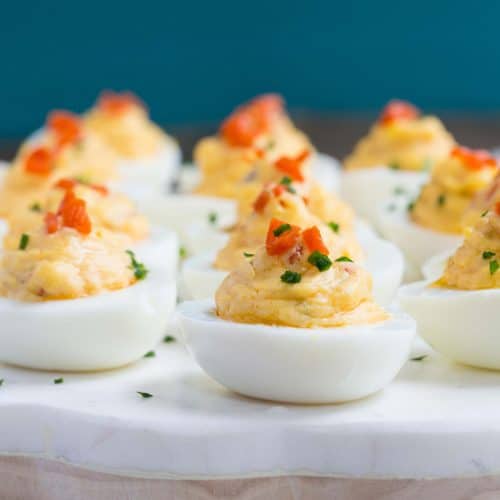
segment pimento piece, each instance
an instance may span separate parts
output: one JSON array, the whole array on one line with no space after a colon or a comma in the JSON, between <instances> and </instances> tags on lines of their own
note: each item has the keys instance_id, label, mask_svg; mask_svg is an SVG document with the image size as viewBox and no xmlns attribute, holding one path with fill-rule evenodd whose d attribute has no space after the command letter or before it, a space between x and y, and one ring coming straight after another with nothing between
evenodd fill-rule
<instances>
[{"instance_id":1,"label":"pimento piece","mask_svg":"<svg viewBox=\"0 0 500 500\"><path fill-rule=\"evenodd\" d=\"M65 111L52 111L47 118L47 126L54 134L57 140L57 144L59 147L74 143L76 141L80 138L82 129L80 118L75 114Z\"/></svg>"},{"instance_id":2,"label":"pimento piece","mask_svg":"<svg viewBox=\"0 0 500 500\"><path fill-rule=\"evenodd\" d=\"M54 155L48 148L44 147L39 147L32 150L26 158L24 164L24 168L28 173L41 176L45 176L49 175L52 169L54 159Z\"/></svg>"},{"instance_id":3,"label":"pimento piece","mask_svg":"<svg viewBox=\"0 0 500 500\"><path fill-rule=\"evenodd\" d=\"M47 233L50 234L57 232L60 226L60 222L59 218L56 213L51 212L47 212L44 218L44 221Z\"/></svg>"},{"instance_id":4,"label":"pimento piece","mask_svg":"<svg viewBox=\"0 0 500 500\"><path fill-rule=\"evenodd\" d=\"M304 242L311 253L316 251L324 255L328 255L329 251L324 243L322 238L321 233L317 226L314 226L303 231L302 235Z\"/></svg>"},{"instance_id":5,"label":"pimento piece","mask_svg":"<svg viewBox=\"0 0 500 500\"><path fill-rule=\"evenodd\" d=\"M61 202L58 211L58 215L61 217L63 226L75 229L81 234L86 235L90 233L92 228L91 222L86 209L86 205L85 201L75 196L74 192L70 190L66 192L65 196Z\"/></svg>"},{"instance_id":6,"label":"pimento piece","mask_svg":"<svg viewBox=\"0 0 500 500\"><path fill-rule=\"evenodd\" d=\"M109 190L106 186L94 184L92 184L88 186L90 187L90 188L104 196L106 196L109 194Z\"/></svg>"},{"instance_id":7,"label":"pimento piece","mask_svg":"<svg viewBox=\"0 0 500 500\"><path fill-rule=\"evenodd\" d=\"M410 103L405 101L399 100L392 100L387 104L382 113L380 117L379 122L384 125L388 125L396 121L405 120L414 120L420 116L420 110L416 107Z\"/></svg>"},{"instance_id":8,"label":"pimento piece","mask_svg":"<svg viewBox=\"0 0 500 500\"><path fill-rule=\"evenodd\" d=\"M310 155L310 151L306 149L295 157L282 157L275 161L275 166L276 168L287 175L293 180L299 182L303 182L305 179L302 172L302 164Z\"/></svg>"},{"instance_id":9,"label":"pimento piece","mask_svg":"<svg viewBox=\"0 0 500 500\"><path fill-rule=\"evenodd\" d=\"M119 116L134 107L139 107L145 109L144 103L136 96L130 92L125 92L119 93L111 91L104 91L100 96L98 100L98 108L104 112L112 116Z\"/></svg>"},{"instance_id":10,"label":"pimento piece","mask_svg":"<svg viewBox=\"0 0 500 500\"><path fill-rule=\"evenodd\" d=\"M253 208L256 213L260 213L264 210L271 198L271 196L268 190L264 189L259 195L256 199L253 204Z\"/></svg>"},{"instance_id":11,"label":"pimento piece","mask_svg":"<svg viewBox=\"0 0 500 500\"><path fill-rule=\"evenodd\" d=\"M266 239L266 250L269 256L274 256L281 255L294 247L299 241L301 230L298 226L294 226L290 225L290 228L282 232L280 232L278 236L274 235L276 230L281 227L288 224L275 218L273 218L270 223Z\"/></svg>"},{"instance_id":12,"label":"pimento piece","mask_svg":"<svg viewBox=\"0 0 500 500\"><path fill-rule=\"evenodd\" d=\"M495 207L495 211L497 215L500 215L500 201L498 202L496 202Z\"/></svg>"},{"instance_id":13,"label":"pimento piece","mask_svg":"<svg viewBox=\"0 0 500 500\"><path fill-rule=\"evenodd\" d=\"M58 181L54 186L54 187L66 190L70 190L74 189L77 185L78 184L76 180L74 179L67 178L63 178Z\"/></svg>"},{"instance_id":14,"label":"pimento piece","mask_svg":"<svg viewBox=\"0 0 500 500\"><path fill-rule=\"evenodd\" d=\"M497 161L491 154L484 150L474 150L461 146L455 146L450 153L451 157L459 159L466 167L472 170L479 170L486 167L491 168L497 168Z\"/></svg>"},{"instance_id":15,"label":"pimento piece","mask_svg":"<svg viewBox=\"0 0 500 500\"><path fill-rule=\"evenodd\" d=\"M280 184L277 185L276 185L272 188L272 192L275 197L278 197L282 195L286 190L285 186Z\"/></svg>"},{"instance_id":16,"label":"pimento piece","mask_svg":"<svg viewBox=\"0 0 500 500\"><path fill-rule=\"evenodd\" d=\"M221 124L221 133L224 139L231 145L237 147L251 147L258 136L268 131L276 115L282 112L283 104L281 97L273 94L269 94L257 98L249 103L238 108Z\"/></svg>"}]
</instances>

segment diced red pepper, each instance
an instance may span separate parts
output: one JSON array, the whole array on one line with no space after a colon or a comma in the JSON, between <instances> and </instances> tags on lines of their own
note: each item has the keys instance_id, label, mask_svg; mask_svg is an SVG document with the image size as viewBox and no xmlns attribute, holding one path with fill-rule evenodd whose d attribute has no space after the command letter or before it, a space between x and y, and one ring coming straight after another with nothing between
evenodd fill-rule
<instances>
[{"instance_id":1,"label":"diced red pepper","mask_svg":"<svg viewBox=\"0 0 500 500\"><path fill-rule=\"evenodd\" d=\"M109 194L109 190L106 186L94 184L90 185L89 187L92 189L100 193L101 195L106 196Z\"/></svg>"},{"instance_id":2,"label":"diced red pepper","mask_svg":"<svg viewBox=\"0 0 500 500\"><path fill-rule=\"evenodd\" d=\"M276 184L272 189L272 192L275 197L279 197L280 196L284 193L286 189L284 185L280 184Z\"/></svg>"},{"instance_id":3,"label":"diced red pepper","mask_svg":"<svg viewBox=\"0 0 500 500\"><path fill-rule=\"evenodd\" d=\"M60 221L58 215L52 212L47 212L44 218L44 219L46 230L48 234L52 234L58 231L60 225Z\"/></svg>"},{"instance_id":4,"label":"diced red pepper","mask_svg":"<svg viewBox=\"0 0 500 500\"><path fill-rule=\"evenodd\" d=\"M482 150L474 150L461 146L455 146L451 151L451 156L458 159L468 168L472 170L479 170L486 167L493 168L497 168L497 161L488 151Z\"/></svg>"},{"instance_id":5,"label":"diced red pepper","mask_svg":"<svg viewBox=\"0 0 500 500\"><path fill-rule=\"evenodd\" d=\"M305 180L304 176L302 172L302 164L310 155L310 151L306 149L295 157L280 157L275 163L275 167L282 172L286 174L293 180L298 182L302 182Z\"/></svg>"},{"instance_id":6,"label":"diced red pepper","mask_svg":"<svg viewBox=\"0 0 500 500\"><path fill-rule=\"evenodd\" d=\"M498 202L496 202L495 207L495 211L497 215L500 215L500 201Z\"/></svg>"},{"instance_id":7,"label":"diced red pepper","mask_svg":"<svg viewBox=\"0 0 500 500\"><path fill-rule=\"evenodd\" d=\"M286 223L275 218L273 218L270 223L266 239L266 252L271 256L281 255L294 247L299 242L301 230L298 226L291 226L290 229L283 232L278 236L274 235L274 231L284 224Z\"/></svg>"},{"instance_id":8,"label":"diced red pepper","mask_svg":"<svg viewBox=\"0 0 500 500\"><path fill-rule=\"evenodd\" d=\"M253 208L255 212L260 213L264 210L267 205L267 204L271 198L271 196L268 190L264 189L259 195L256 199L253 204Z\"/></svg>"},{"instance_id":9,"label":"diced red pepper","mask_svg":"<svg viewBox=\"0 0 500 500\"><path fill-rule=\"evenodd\" d=\"M74 192L70 190L66 192L65 196L61 202L58 211L58 215L60 215L62 219L62 225L66 227L72 228L85 235L90 233L92 228L91 222L86 209L86 205L85 201L75 196Z\"/></svg>"},{"instance_id":10,"label":"diced red pepper","mask_svg":"<svg viewBox=\"0 0 500 500\"><path fill-rule=\"evenodd\" d=\"M125 92L119 93L111 91L105 91L99 96L98 105L99 109L110 115L118 116L126 112L133 107L138 107L145 108L144 103L136 96L130 92Z\"/></svg>"},{"instance_id":11,"label":"diced red pepper","mask_svg":"<svg viewBox=\"0 0 500 500\"><path fill-rule=\"evenodd\" d=\"M400 120L414 120L420 116L420 110L416 107L410 103L405 101L399 100L391 100L387 105L382 112L379 120L383 125L387 125Z\"/></svg>"},{"instance_id":12,"label":"diced red pepper","mask_svg":"<svg viewBox=\"0 0 500 500\"><path fill-rule=\"evenodd\" d=\"M52 169L54 160L54 154L48 148L44 147L38 147L31 151L25 160L24 166L25 170L31 174L42 176L46 176L49 175Z\"/></svg>"},{"instance_id":13,"label":"diced red pepper","mask_svg":"<svg viewBox=\"0 0 500 500\"><path fill-rule=\"evenodd\" d=\"M65 178L61 179L56 183L54 187L59 188L66 190L70 190L74 189L77 185L78 184L76 180L68 178Z\"/></svg>"},{"instance_id":14,"label":"diced red pepper","mask_svg":"<svg viewBox=\"0 0 500 500\"><path fill-rule=\"evenodd\" d=\"M322 238L321 233L317 226L314 226L303 231L302 235L304 242L311 253L315 251L322 253L320 254L328 255L329 251L324 243Z\"/></svg>"},{"instance_id":15,"label":"diced red pepper","mask_svg":"<svg viewBox=\"0 0 500 500\"><path fill-rule=\"evenodd\" d=\"M63 146L74 143L81 135L81 119L76 115L66 111L52 111L47 118L47 127L56 135L58 146Z\"/></svg>"}]
</instances>

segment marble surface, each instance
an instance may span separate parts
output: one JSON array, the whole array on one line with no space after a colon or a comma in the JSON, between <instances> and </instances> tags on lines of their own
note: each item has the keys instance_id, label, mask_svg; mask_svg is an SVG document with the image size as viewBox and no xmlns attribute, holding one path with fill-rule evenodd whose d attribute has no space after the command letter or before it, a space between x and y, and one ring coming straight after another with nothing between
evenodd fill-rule
<instances>
[{"instance_id":1,"label":"marble surface","mask_svg":"<svg viewBox=\"0 0 500 500\"><path fill-rule=\"evenodd\" d=\"M178 342L159 345L156 354L124 369L98 374L67 374L31 371L0 364L0 379L4 380L0 390L0 455L25 455L56 460L94 470L137 477L199 479L293 475L307 475L373 478L430 478L492 475L500 471L500 401L498 394L500 374L452 365L434 355L407 363L393 384L384 391L364 400L341 405L307 406L284 405L249 399L230 393L204 375ZM142 399L136 391L152 393L152 398ZM54 384L54 379L63 376L63 384Z\"/></svg>"}]
</instances>

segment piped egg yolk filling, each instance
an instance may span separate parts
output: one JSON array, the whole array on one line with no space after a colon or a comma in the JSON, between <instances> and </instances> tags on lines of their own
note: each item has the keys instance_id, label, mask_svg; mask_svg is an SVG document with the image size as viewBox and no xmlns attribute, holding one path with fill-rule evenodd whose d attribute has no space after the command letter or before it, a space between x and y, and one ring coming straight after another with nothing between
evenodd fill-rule
<instances>
[{"instance_id":1,"label":"piped egg yolk filling","mask_svg":"<svg viewBox=\"0 0 500 500\"><path fill-rule=\"evenodd\" d=\"M383 111L377 123L373 125L368 135L359 141L351 154L345 159L344 164L346 168L350 169L381 166L388 166L394 169L408 170L413 171L426 170L447 156L454 143L453 137L448 133L439 119L432 116L421 116L420 111L409 103L402 101L391 101Z\"/></svg>"},{"instance_id":2,"label":"piped egg yolk filling","mask_svg":"<svg viewBox=\"0 0 500 500\"><path fill-rule=\"evenodd\" d=\"M56 212L49 212L45 215L43 223L29 232L21 234L17 242L7 236L5 240L4 250L0 263L0 296L27 302L82 298L126 287L145 276L146 271L131 252L126 250L132 241L122 234L114 233L101 228L94 228L87 212L85 201L75 196L74 191L68 191Z\"/></svg>"},{"instance_id":3,"label":"piped egg yolk filling","mask_svg":"<svg viewBox=\"0 0 500 500\"><path fill-rule=\"evenodd\" d=\"M150 120L146 107L137 97L128 92L123 93L105 92L99 98L96 106L85 117L85 125L96 134L118 155L130 159L137 159L151 156L159 152L169 138L159 127Z\"/></svg>"},{"instance_id":4,"label":"piped egg yolk filling","mask_svg":"<svg viewBox=\"0 0 500 500\"><path fill-rule=\"evenodd\" d=\"M243 263L229 274L216 292L216 312L221 318L242 323L259 323L307 328L322 327L332 327L379 322L388 318L387 314L371 300L371 276L347 256L333 257L323 238L323 234L316 225L303 230L299 227L274 218L269 225L265 246L258 249L254 257Z\"/></svg>"},{"instance_id":5,"label":"piped egg yolk filling","mask_svg":"<svg viewBox=\"0 0 500 500\"><path fill-rule=\"evenodd\" d=\"M10 222L13 229L11 236L16 238L19 233L25 232L39 225L46 212L57 212L59 206L67 192L72 191L79 198L85 201L88 214L95 224L108 230L122 233L135 241L139 241L148 237L150 230L149 221L137 212L135 205L123 194L110 192L108 188L102 185L86 183L84 179L63 178L56 182L44 198L33 198L29 205L12 216Z\"/></svg>"},{"instance_id":6,"label":"piped egg yolk filling","mask_svg":"<svg viewBox=\"0 0 500 500\"><path fill-rule=\"evenodd\" d=\"M491 183L498 172L498 167L495 158L485 151L468 149L460 146L455 146L447 158L436 165L432 173L430 181L423 187L419 196L413 206L411 217L414 222L425 227L444 233L459 234L463 231L464 217L475 195Z\"/></svg>"},{"instance_id":7,"label":"piped egg yolk filling","mask_svg":"<svg viewBox=\"0 0 500 500\"><path fill-rule=\"evenodd\" d=\"M351 231L344 229L341 223L331 219L327 225L323 222L309 210L303 198L296 191L293 184L288 177L284 177L281 184L267 184L255 200L250 214L241 218L235 229L231 233L230 238L226 246L219 251L214 264L215 268L223 270L231 270L247 259L246 255L253 254L260 247L267 232L271 220L276 219L286 220L295 225L302 227L316 226L320 228L323 235L322 237L335 256L345 255L360 262L363 258L363 252Z\"/></svg>"},{"instance_id":8,"label":"piped egg yolk filling","mask_svg":"<svg viewBox=\"0 0 500 500\"><path fill-rule=\"evenodd\" d=\"M443 275L436 285L465 290L473 290L495 288L500 288L500 202L497 202L491 209L484 213L475 226L467 230L463 244L459 247L455 253L448 261Z\"/></svg>"},{"instance_id":9,"label":"piped egg yolk filling","mask_svg":"<svg viewBox=\"0 0 500 500\"><path fill-rule=\"evenodd\" d=\"M286 156L294 157L305 150L311 150L312 146L306 136L295 127L285 112L282 99L276 95L263 95L236 109L223 123L218 136L202 139L197 145L194 151L194 158L201 171L202 179L195 192L200 194L240 199L242 184L248 181L257 163L262 162L274 163L278 158Z\"/></svg>"}]
</instances>

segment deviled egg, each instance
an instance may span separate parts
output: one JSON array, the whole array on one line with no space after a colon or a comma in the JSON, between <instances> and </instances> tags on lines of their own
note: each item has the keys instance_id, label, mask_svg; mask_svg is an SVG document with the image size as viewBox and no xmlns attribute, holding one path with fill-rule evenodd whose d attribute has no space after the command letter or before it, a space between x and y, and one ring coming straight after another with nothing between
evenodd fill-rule
<instances>
[{"instance_id":1,"label":"deviled egg","mask_svg":"<svg viewBox=\"0 0 500 500\"><path fill-rule=\"evenodd\" d=\"M485 151L475 151L457 145L452 149L447 157L436 164L429 180L422 189L416 200L409 202L403 197L395 197L379 210L379 223L382 234L401 248L409 261L418 267L435 254L454 250L461 243L464 230L467 224L465 217L476 195L491 184L498 171L496 160Z\"/></svg>"},{"instance_id":2,"label":"deviled egg","mask_svg":"<svg viewBox=\"0 0 500 500\"><path fill-rule=\"evenodd\" d=\"M464 242L446 262L443 274L437 281L433 279L411 284L401 288L398 297L401 307L416 319L419 333L433 348L448 358L466 364L483 368L500 369L500 339L498 321L498 315L500 300L500 202L482 216L472 229L467 232Z\"/></svg>"},{"instance_id":3,"label":"deviled egg","mask_svg":"<svg viewBox=\"0 0 500 500\"><path fill-rule=\"evenodd\" d=\"M354 150L345 160L341 183L341 194L354 208L358 214L376 225L377 221L375 208L388 201L395 189L402 189L411 194L416 194L421 186L426 180L433 165L447 157L454 144L454 139L446 130L438 118L431 116L422 116L419 110L410 103L396 100L388 103L377 122L373 126L368 135L357 144Z\"/></svg>"},{"instance_id":4,"label":"deviled egg","mask_svg":"<svg viewBox=\"0 0 500 500\"><path fill-rule=\"evenodd\" d=\"M372 394L388 384L407 360L415 330L414 320L401 313L389 314L374 303L371 297L371 280L369 274L357 264L341 258L331 259L319 228L314 226L305 230L284 221L280 226L270 225L266 245L257 250L255 256L240 265L226 277L215 295L215 308L213 301L184 302L179 309L180 320L188 346L201 367L213 378L228 388L245 395L271 400L298 403L328 403L352 400Z\"/></svg>"},{"instance_id":5,"label":"deviled egg","mask_svg":"<svg viewBox=\"0 0 500 500\"><path fill-rule=\"evenodd\" d=\"M118 367L139 359L159 341L174 310L176 298L175 283L170 274L144 261L130 249L131 239L124 234L110 231L94 223L88 213L85 200L74 196L65 196L64 202L57 213L47 212L39 225L21 234L17 241L7 235L0 263L0 320L4 326L0 332L0 359L5 362L32 368L72 371L100 370Z\"/></svg>"},{"instance_id":6,"label":"deviled egg","mask_svg":"<svg viewBox=\"0 0 500 500\"><path fill-rule=\"evenodd\" d=\"M191 299L212 298L216 290L228 273L253 256L267 235L268 240L272 235L267 234L269 225L280 225L275 221L284 220L301 227L318 227L331 256L364 265L372 272L374 281L374 293L377 301L384 305L390 304L402 279L403 267L403 257L399 250L391 243L369 236L363 241L368 256L365 263L365 254L353 231L333 221L325 223L312 213L302 198L296 193L291 193L281 184L268 184L256 199L253 205L253 212L240 220L230 235L227 244L217 252L206 252L187 259L182 265L182 277L186 292Z\"/></svg>"},{"instance_id":7,"label":"deviled egg","mask_svg":"<svg viewBox=\"0 0 500 500\"><path fill-rule=\"evenodd\" d=\"M149 196L153 193L165 192L169 182L175 176L181 160L181 153L178 144L159 127L150 120L146 106L136 96L129 92L118 93L107 91L102 93L96 104L86 115L84 119L86 127L99 136L118 156L119 179L116 188L134 197Z\"/></svg>"}]
</instances>

